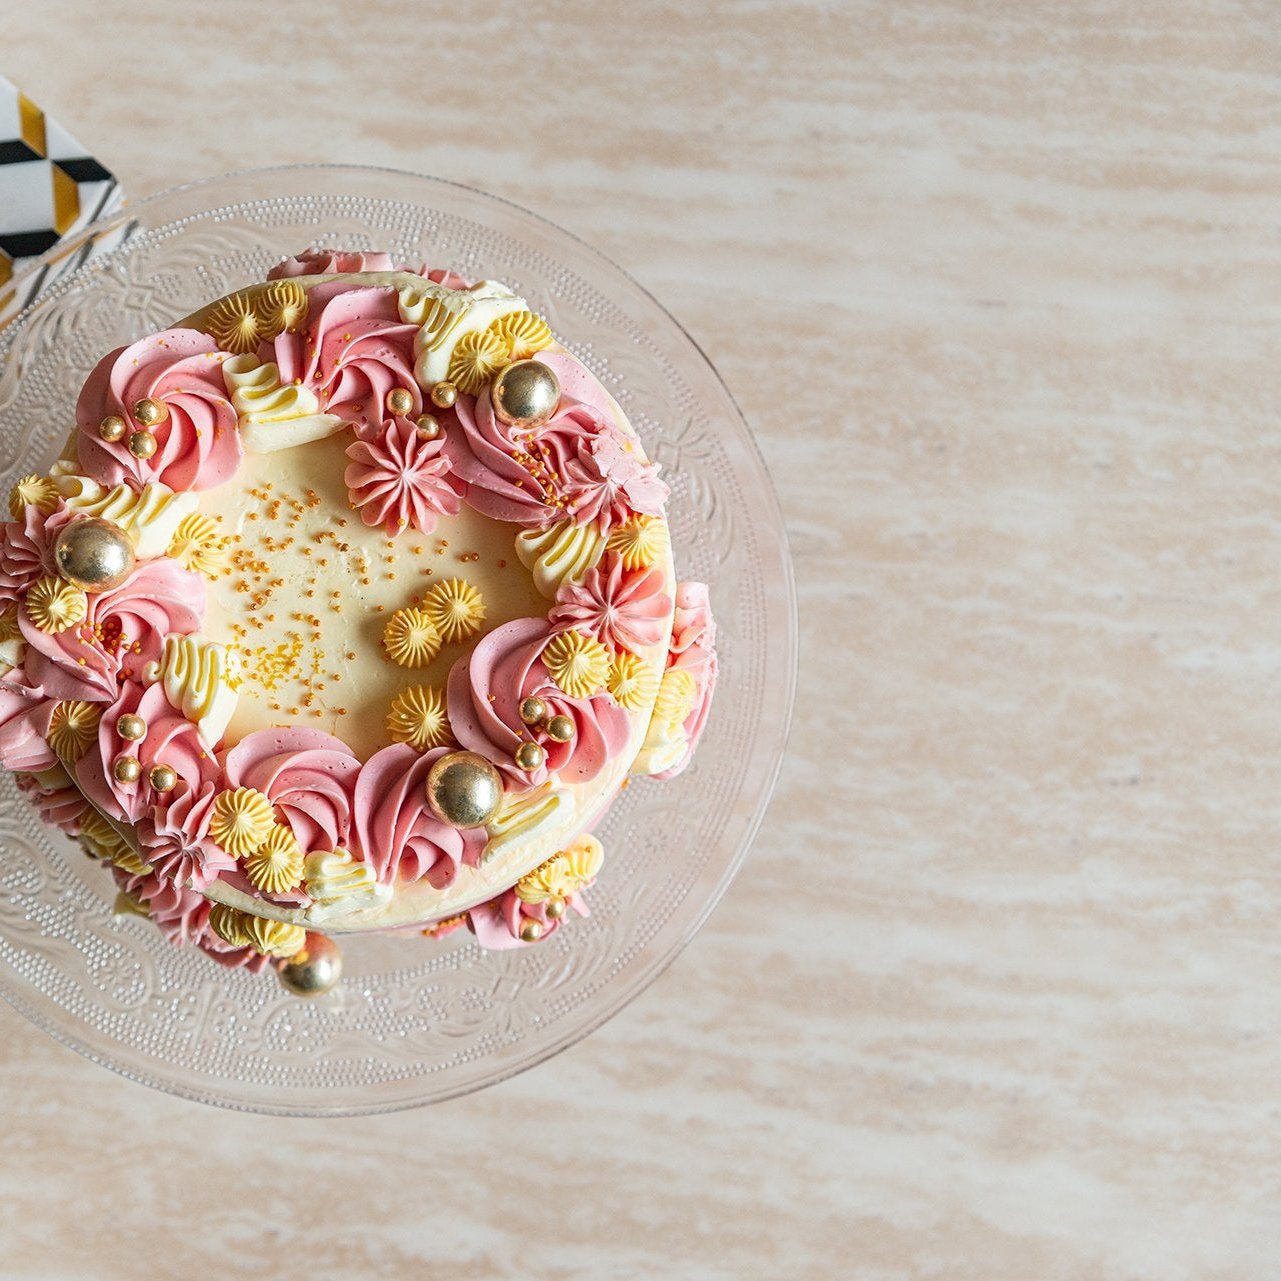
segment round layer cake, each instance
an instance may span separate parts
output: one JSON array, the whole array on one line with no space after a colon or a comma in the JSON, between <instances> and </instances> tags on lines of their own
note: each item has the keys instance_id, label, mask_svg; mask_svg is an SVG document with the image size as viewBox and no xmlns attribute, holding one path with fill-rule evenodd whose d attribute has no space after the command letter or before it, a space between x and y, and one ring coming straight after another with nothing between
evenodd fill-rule
<instances>
[{"instance_id":1,"label":"round layer cake","mask_svg":"<svg viewBox=\"0 0 1281 1281\"><path fill-rule=\"evenodd\" d=\"M175 941L195 943L226 965L277 966L294 991L324 990L338 973L330 934L415 927L432 936L467 926L486 947L536 944L578 912L605 856L591 830L632 775L672 776L686 766L705 721L717 669L706 588L676 580L665 515L668 490L618 404L518 295L499 283L395 266L385 255L311 253L102 360L88 375L62 457L14 486L0 554L0 759L51 821L109 865L120 886L119 910L149 914Z\"/></svg>"}]
</instances>

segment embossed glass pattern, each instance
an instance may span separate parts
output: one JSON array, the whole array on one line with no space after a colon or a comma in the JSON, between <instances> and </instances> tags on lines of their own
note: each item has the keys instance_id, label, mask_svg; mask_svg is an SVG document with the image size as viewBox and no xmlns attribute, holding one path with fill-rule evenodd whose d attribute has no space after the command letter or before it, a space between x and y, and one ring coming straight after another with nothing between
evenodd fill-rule
<instances>
[{"instance_id":1,"label":"embossed glass pattern","mask_svg":"<svg viewBox=\"0 0 1281 1281\"><path fill-rule=\"evenodd\" d=\"M501 200L443 181L384 170L311 166L247 172L170 191L137 205L107 227L109 249L63 279L0 335L0 424L6 489L32 461L50 462L70 425L77 389L98 357L261 275L281 257L312 244L370 250L505 281L521 292L622 403L673 486L670 514L679 575L709 581L719 626L721 674L713 715L693 767L675 781L635 781L597 829L608 855L590 898L591 912L536 948L484 953L466 933L435 942L411 936L346 939L346 978L334 993L311 1003L287 996L273 979L223 970L197 951L174 948L145 919L112 916L113 884L73 843L40 823L7 774L0 781L0 994L61 1041L135 1080L190 1098L239 1109L302 1115L374 1112L421 1104L482 1087L549 1057L610 1017L653 979L697 930L741 862L767 803L784 746L795 674L795 616L790 568L779 512L758 453L728 393L694 343L645 291L611 263L563 231Z\"/></svg>"}]
</instances>

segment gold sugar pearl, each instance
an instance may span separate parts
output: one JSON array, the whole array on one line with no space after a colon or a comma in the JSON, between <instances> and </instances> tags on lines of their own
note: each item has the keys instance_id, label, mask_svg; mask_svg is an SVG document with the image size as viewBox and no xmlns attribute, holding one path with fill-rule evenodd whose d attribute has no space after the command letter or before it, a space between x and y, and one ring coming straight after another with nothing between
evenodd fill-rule
<instances>
[{"instance_id":1,"label":"gold sugar pearl","mask_svg":"<svg viewBox=\"0 0 1281 1281\"><path fill-rule=\"evenodd\" d=\"M413 395L408 389L397 387L389 392L387 398L387 406L393 414L401 416L407 415L413 408Z\"/></svg>"},{"instance_id":2,"label":"gold sugar pearl","mask_svg":"<svg viewBox=\"0 0 1281 1281\"><path fill-rule=\"evenodd\" d=\"M169 411L166 402L145 398L138 401L133 408L133 418L144 427L152 427L162 422L168 417Z\"/></svg>"},{"instance_id":3,"label":"gold sugar pearl","mask_svg":"<svg viewBox=\"0 0 1281 1281\"><path fill-rule=\"evenodd\" d=\"M446 381L437 382L432 388L430 395L431 402L438 408L451 408L457 400L457 389L453 383Z\"/></svg>"},{"instance_id":4,"label":"gold sugar pearl","mask_svg":"<svg viewBox=\"0 0 1281 1281\"><path fill-rule=\"evenodd\" d=\"M548 709L544 700L537 697L528 697L521 701L519 712L521 720L528 725L536 725L541 723L547 715Z\"/></svg>"},{"instance_id":5,"label":"gold sugar pearl","mask_svg":"<svg viewBox=\"0 0 1281 1281\"><path fill-rule=\"evenodd\" d=\"M150 770L149 780L152 787L155 791L162 793L171 791L176 786L178 779L176 772L172 767L164 764L158 764Z\"/></svg>"},{"instance_id":6,"label":"gold sugar pearl","mask_svg":"<svg viewBox=\"0 0 1281 1281\"><path fill-rule=\"evenodd\" d=\"M549 737L557 742L563 743L571 741L575 735L575 725L571 718L563 715L558 715L551 718L546 727L546 732Z\"/></svg>"},{"instance_id":7,"label":"gold sugar pearl","mask_svg":"<svg viewBox=\"0 0 1281 1281\"><path fill-rule=\"evenodd\" d=\"M547 901L545 905L545 912L548 918L555 920L562 918L566 910L566 903L563 898L555 897Z\"/></svg>"},{"instance_id":8,"label":"gold sugar pearl","mask_svg":"<svg viewBox=\"0 0 1281 1281\"><path fill-rule=\"evenodd\" d=\"M124 419L118 415L108 415L102 419L98 429L99 436L105 441L112 443L120 441L125 435L128 428Z\"/></svg>"},{"instance_id":9,"label":"gold sugar pearl","mask_svg":"<svg viewBox=\"0 0 1281 1281\"><path fill-rule=\"evenodd\" d=\"M416 423L417 435L426 440L432 440L439 437L442 429L438 420L435 416L429 413L424 413L417 418Z\"/></svg>"},{"instance_id":10,"label":"gold sugar pearl","mask_svg":"<svg viewBox=\"0 0 1281 1281\"><path fill-rule=\"evenodd\" d=\"M537 743L531 741L521 742L514 755L514 760L517 767L522 770L531 772L538 769L544 764L546 757L545 749Z\"/></svg>"},{"instance_id":11,"label":"gold sugar pearl","mask_svg":"<svg viewBox=\"0 0 1281 1281\"><path fill-rule=\"evenodd\" d=\"M155 436L148 431L136 431L129 436L128 447L131 454L140 459L146 459L152 457L157 451L157 442Z\"/></svg>"},{"instance_id":12,"label":"gold sugar pearl","mask_svg":"<svg viewBox=\"0 0 1281 1281\"><path fill-rule=\"evenodd\" d=\"M134 714L124 714L117 720L117 731L122 738L132 741L141 740L147 733L147 723L141 716Z\"/></svg>"},{"instance_id":13,"label":"gold sugar pearl","mask_svg":"<svg viewBox=\"0 0 1281 1281\"><path fill-rule=\"evenodd\" d=\"M522 941L529 943L537 942L542 936L544 932L544 927L540 921L531 918L525 921L520 928L520 937Z\"/></svg>"},{"instance_id":14,"label":"gold sugar pearl","mask_svg":"<svg viewBox=\"0 0 1281 1281\"><path fill-rule=\"evenodd\" d=\"M132 783L137 781L141 776L142 769L141 764L135 757L121 757L114 763L112 771L115 781L122 783Z\"/></svg>"}]
</instances>

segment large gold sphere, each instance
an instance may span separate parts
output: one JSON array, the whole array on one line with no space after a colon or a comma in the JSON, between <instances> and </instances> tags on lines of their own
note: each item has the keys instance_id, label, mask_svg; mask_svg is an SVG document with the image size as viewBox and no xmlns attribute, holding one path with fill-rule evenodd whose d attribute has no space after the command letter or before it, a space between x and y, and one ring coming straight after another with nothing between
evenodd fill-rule
<instances>
[{"instance_id":1,"label":"large gold sphere","mask_svg":"<svg viewBox=\"0 0 1281 1281\"><path fill-rule=\"evenodd\" d=\"M74 521L59 533L54 546L54 557L60 576L87 592L101 592L117 586L127 578L134 567L136 557L133 544L128 535L114 523L98 518L85 518Z\"/></svg>"},{"instance_id":2,"label":"large gold sphere","mask_svg":"<svg viewBox=\"0 0 1281 1281\"><path fill-rule=\"evenodd\" d=\"M407 388L398 387L391 390L387 396L387 407L393 414L401 416L407 415L412 409L414 401L412 394Z\"/></svg>"},{"instance_id":3,"label":"large gold sphere","mask_svg":"<svg viewBox=\"0 0 1281 1281\"><path fill-rule=\"evenodd\" d=\"M426 796L432 812L445 823L458 828L481 826L496 813L502 801L503 787L501 776L493 764L478 754L466 751L458 751L445 754L433 764L426 779Z\"/></svg>"},{"instance_id":4,"label":"large gold sphere","mask_svg":"<svg viewBox=\"0 0 1281 1281\"><path fill-rule=\"evenodd\" d=\"M416 429L419 436L426 440L432 440L438 438L441 433L440 423L436 417L429 413L425 413L416 418Z\"/></svg>"},{"instance_id":5,"label":"large gold sphere","mask_svg":"<svg viewBox=\"0 0 1281 1281\"><path fill-rule=\"evenodd\" d=\"M541 426L555 413L560 401L560 387L558 377L547 365L532 359L515 362L503 369L492 384L491 394L495 412L500 420L514 427L526 429Z\"/></svg>"},{"instance_id":6,"label":"large gold sphere","mask_svg":"<svg viewBox=\"0 0 1281 1281\"><path fill-rule=\"evenodd\" d=\"M303 997L317 997L330 991L340 979L343 966L341 951L335 943L325 935L308 933L302 950L283 964L278 971L280 982L292 994Z\"/></svg>"},{"instance_id":7,"label":"large gold sphere","mask_svg":"<svg viewBox=\"0 0 1281 1281\"><path fill-rule=\"evenodd\" d=\"M550 919L557 920L564 916L566 909L566 902L564 898L559 897L555 897L550 899L546 902L545 909L546 916Z\"/></svg>"},{"instance_id":8,"label":"large gold sphere","mask_svg":"<svg viewBox=\"0 0 1281 1281\"><path fill-rule=\"evenodd\" d=\"M531 943L538 941L544 933L544 927L541 922L534 918L525 920L520 929L520 937L524 942Z\"/></svg>"},{"instance_id":9,"label":"large gold sphere","mask_svg":"<svg viewBox=\"0 0 1281 1281\"><path fill-rule=\"evenodd\" d=\"M168 418L168 406L162 401L157 401L149 398L145 398L138 401L133 407L133 416L138 423L144 427L153 427Z\"/></svg>"}]
</instances>

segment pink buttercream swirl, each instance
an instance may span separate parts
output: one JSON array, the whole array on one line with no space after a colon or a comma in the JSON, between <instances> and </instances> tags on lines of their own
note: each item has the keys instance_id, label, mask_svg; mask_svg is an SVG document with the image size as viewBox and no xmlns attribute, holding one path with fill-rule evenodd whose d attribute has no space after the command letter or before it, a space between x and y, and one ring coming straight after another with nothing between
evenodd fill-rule
<instances>
[{"instance_id":1,"label":"pink buttercream swirl","mask_svg":"<svg viewBox=\"0 0 1281 1281\"><path fill-rule=\"evenodd\" d=\"M25 508L21 519L4 523L0 543L0 604L18 600L38 577L57 572L52 549L57 535L74 517L60 499L53 511L46 516L33 504Z\"/></svg>"},{"instance_id":2,"label":"pink buttercream swirl","mask_svg":"<svg viewBox=\"0 0 1281 1281\"><path fill-rule=\"evenodd\" d=\"M352 853L372 867L380 883L409 882L425 879L437 890L451 884L461 863L475 864L487 838L483 828L460 830L438 820L427 805L425 782L431 766L450 749L441 747L421 755L405 744L395 744L374 754L361 769L355 785L351 839Z\"/></svg>"},{"instance_id":3,"label":"pink buttercream swirl","mask_svg":"<svg viewBox=\"0 0 1281 1281\"><path fill-rule=\"evenodd\" d=\"M454 271L395 263L387 253L381 253L310 248L302 253L284 260L269 271L266 278L271 280L313 275L324 275L394 271L423 276L450 289L466 289L470 283Z\"/></svg>"},{"instance_id":4,"label":"pink buttercream swirl","mask_svg":"<svg viewBox=\"0 0 1281 1281\"><path fill-rule=\"evenodd\" d=\"M635 652L662 642L666 622L672 609L672 600L665 592L665 575L658 569L628 571L617 553L608 551L600 564L585 574L581 586L566 580L559 590L548 619L554 632L576 630L589 634L614 650L627 649Z\"/></svg>"},{"instance_id":5,"label":"pink buttercream swirl","mask_svg":"<svg viewBox=\"0 0 1281 1281\"><path fill-rule=\"evenodd\" d=\"M196 890L203 890L223 873L233 871L237 866L235 858L222 849L209 835L209 826L218 789L213 783L204 783L197 789L183 789L170 800L166 797L139 821L135 829L142 857L162 880L172 880Z\"/></svg>"},{"instance_id":6,"label":"pink buttercream swirl","mask_svg":"<svg viewBox=\"0 0 1281 1281\"><path fill-rule=\"evenodd\" d=\"M684 755L674 766L655 775L660 780L674 777L687 767L700 740L707 722L718 673L718 660L715 646L716 626L712 615L708 587L701 582L683 581L677 587L672 635L669 644L668 668L680 668L690 673L697 686L697 702L682 724L688 742Z\"/></svg>"},{"instance_id":7,"label":"pink buttercream swirl","mask_svg":"<svg viewBox=\"0 0 1281 1281\"><path fill-rule=\"evenodd\" d=\"M72 836L79 835L80 821L88 807L83 795L60 766L39 774L21 772L16 775L17 785L35 807L43 821ZM50 774L57 774L55 779L50 779Z\"/></svg>"},{"instance_id":8,"label":"pink buttercream swirl","mask_svg":"<svg viewBox=\"0 0 1281 1281\"><path fill-rule=\"evenodd\" d=\"M208 924L212 903L198 891L185 888L176 881L163 879L154 872L141 875L131 875L114 866L111 871L119 888L146 905L152 920L170 942L176 945L195 945L227 968L246 968L252 973L260 973L271 964L270 959L249 948L234 948L213 932Z\"/></svg>"},{"instance_id":9,"label":"pink buttercream swirl","mask_svg":"<svg viewBox=\"0 0 1281 1281\"><path fill-rule=\"evenodd\" d=\"M492 761L507 777L512 791L538 785L553 774L569 785L591 781L625 748L629 737L629 716L607 693L580 700L564 694L551 680L540 657L552 633L545 618L520 618L494 629L452 667L447 683L447 709L451 727L460 744ZM523 699L536 696L547 702L550 716L568 716L576 730L570 742L558 742L522 723L518 709ZM545 747L546 761L534 772L516 768L513 757L520 743L532 739Z\"/></svg>"},{"instance_id":10,"label":"pink buttercream swirl","mask_svg":"<svg viewBox=\"0 0 1281 1281\"><path fill-rule=\"evenodd\" d=\"M135 681L124 681L115 702L103 712L98 731L97 750L92 749L73 767L76 780L87 798L107 817L133 825L157 807L168 808L189 792L199 792L219 778L218 762L195 726L170 704L160 683L146 687ZM131 712L143 718L148 729L140 741L123 740L116 727L120 717ZM169 793L159 793L150 785L149 771L160 763L171 767L177 775L177 786ZM139 760L142 768L141 777L135 782L119 782L112 771L118 760L129 757Z\"/></svg>"},{"instance_id":11,"label":"pink buttercream swirl","mask_svg":"<svg viewBox=\"0 0 1281 1281\"><path fill-rule=\"evenodd\" d=\"M228 399L220 366L224 357L212 337L191 329L169 329L108 354L91 373L82 390L76 409L79 466L84 474L104 484L161 482L175 490L204 490L223 483L236 473L242 453L236 413ZM150 458L138 459L128 449L129 432L117 442L102 440L97 427L108 414L123 417L132 430L146 430L154 436L158 448ZM165 420L146 428L133 417L133 408L142 398L154 401L167 409Z\"/></svg>"},{"instance_id":12,"label":"pink buttercream swirl","mask_svg":"<svg viewBox=\"0 0 1281 1281\"><path fill-rule=\"evenodd\" d=\"M52 698L110 701L116 698L118 679L140 677L144 665L161 657L165 635L198 631L204 616L206 598L204 580L197 574L183 569L177 562L163 557L140 565L122 585L109 591L89 595L87 616L81 624L58 633L44 633L20 610L18 623L27 647L24 665Z\"/></svg>"},{"instance_id":13,"label":"pink buttercream swirl","mask_svg":"<svg viewBox=\"0 0 1281 1281\"><path fill-rule=\"evenodd\" d=\"M22 668L13 668L0 679L0 766L12 771L41 772L59 762L46 741L55 704Z\"/></svg>"},{"instance_id":14,"label":"pink buttercream swirl","mask_svg":"<svg viewBox=\"0 0 1281 1281\"><path fill-rule=\"evenodd\" d=\"M362 765L346 744L336 737L300 726L262 730L248 735L223 755L226 787L251 787L265 794L276 808L279 819L289 826L304 853L332 850L347 843L352 813L352 792Z\"/></svg>"},{"instance_id":15,"label":"pink buttercream swirl","mask_svg":"<svg viewBox=\"0 0 1281 1281\"><path fill-rule=\"evenodd\" d=\"M390 538L409 525L423 533L432 533L440 515L456 515L461 507L465 485L452 475L448 457L443 452L443 439L425 440L419 435L413 422L404 416L390 419L381 438L356 440L345 452L352 461L343 474L351 503L358 508L365 526L382 526Z\"/></svg>"},{"instance_id":16,"label":"pink buttercream swirl","mask_svg":"<svg viewBox=\"0 0 1281 1281\"><path fill-rule=\"evenodd\" d=\"M351 286L341 281L329 281L308 290L309 311L306 326L298 332L285 332L259 348L259 358L276 362L282 383L299 382L318 394L321 412L332 414L355 426L359 436L380 435L387 417L386 396L396 387L409 391L412 401L409 417L422 413L422 394L414 375L414 341L418 327L401 321L394 287Z\"/></svg>"},{"instance_id":17,"label":"pink buttercream swirl","mask_svg":"<svg viewBox=\"0 0 1281 1281\"><path fill-rule=\"evenodd\" d=\"M568 518L581 525L594 521L603 533L635 512L660 515L669 490L657 476L658 465L644 461L636 444L616 426L607 400L579 363L566 355L543 355L538 358L557 372L563 390L557 413L537 429L516 428L498 419L489 396L458 397L445 445L456 472L469 484L468 504L491 518L537 527Z\"/></svg>"},{"instance_id":18,"label":"pink buttercream swirl","mask_svg":"<svg viewBox=\"0 0 1281 1281\"><path fill-rule=\"evenodd\" d=\"M468 922L480 946L488 950L507 950L534 945L547 940L568 918L568 913L559 918L549 917L546 903L533 904L522 901L512 888L496 897L472 908L468 913ZM583 892L579 890L565 899L566 907L577 915L585 917L590 915ZM538 940L528 942L521 938L521 931L526 922L531 920L538 921L543 928Z\"/></svg>"}]
</instances>

